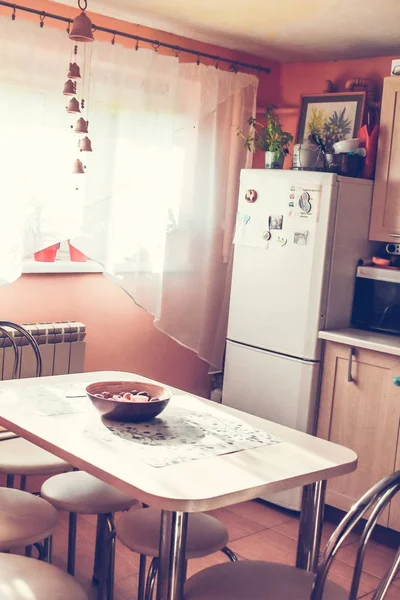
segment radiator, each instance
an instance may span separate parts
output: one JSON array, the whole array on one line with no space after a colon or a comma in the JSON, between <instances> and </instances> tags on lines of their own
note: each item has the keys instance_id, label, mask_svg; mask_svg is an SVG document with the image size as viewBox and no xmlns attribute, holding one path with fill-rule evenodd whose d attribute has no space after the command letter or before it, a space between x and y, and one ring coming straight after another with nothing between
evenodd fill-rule
<instances>
[{"instance_id":1,"label":"radiator","mask_svg":"<svg viewBox=\"0 0 400 600\"><path fill-rule=\"evenodd\" d=\"M23 327L27 329L38 343L42 357L42 376L57 375L84 372L86 326L79 322L53 322L48 323L23 324ZM36 373L36 362L34 353L27 341L17 331L4 327L12 336L17 346L19 354L19 361L18 378L34 377ZM14 363L14 351L10 340L0 330L0 380L11 379Z\"/></svg>"}]
</instances>

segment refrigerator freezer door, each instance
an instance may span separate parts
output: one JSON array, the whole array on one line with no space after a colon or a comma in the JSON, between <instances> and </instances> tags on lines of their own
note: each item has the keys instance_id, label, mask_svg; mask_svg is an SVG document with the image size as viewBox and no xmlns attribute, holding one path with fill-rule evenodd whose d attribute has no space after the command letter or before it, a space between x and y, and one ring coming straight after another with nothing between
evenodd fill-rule
<instances>
[{"instance_id":1,"label":"refrigerator freezer door","mask_svg":"<svg viewBox=\"0 0 400 600\"><path fill-rule=\"evenodd\" d=\"M227 341L222 403L245 412L252 414L307 433L313 434L315 430L316 404L318 381L320 363L306 361L276 354Z\"/></svg>"},{"instance_id":2,"label":"refrigerator freezer door","mask_svg":"<svg viewBox=\"0 0 400 600\"><path fill-rule=\"evenodd\" d=\"M282 356L227 341L222 403L243 411L304 432L315 433L317 392L320 364L315 362L309 362ZM301 496L301 489L297 488L263 498L266 500L293 510L300 510Z\"/></svg>"},{"instance_id":3,"label":"refrigerator freezer door","mask_svg":"<svg viewBox=\"0 0 400 600\"><path fill-rule=\"evenodd\" d=\"M270 235L269 243L257 247L243 244L243 237L237 236L234 255L228 331L228 338L238 342L284 354L311 360L319 360L318 330L323 329L326 295L329 279L330 250L332 242L337 193L336 176L329 174L303 172L256 170L243 170L241 176L238 223L243 228L252 226L257 237L264 227ZM302 188L310 191L313 200L310 211L306 212L309 206L299 207ZM258 199L252 203L245 199L247 190L256 190ZM272 228L281 225L281 229Z\"/></svg>"}]
</instances>

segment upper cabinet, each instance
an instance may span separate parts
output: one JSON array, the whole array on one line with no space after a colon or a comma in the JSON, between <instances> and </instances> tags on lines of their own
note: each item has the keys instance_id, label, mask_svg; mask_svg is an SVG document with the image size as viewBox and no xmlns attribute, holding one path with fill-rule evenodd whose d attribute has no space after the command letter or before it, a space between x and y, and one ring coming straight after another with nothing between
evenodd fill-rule
<instances>
[{"instance_id":1,"label":"upper cabinet","mask_svg":"<svg viewBox=\"0 0 400 600\"><path fill-rule=\"evenodd\" d=\"M380 128L372 211L370 233L370 240L389 242L400 242L400 77L393 76L385 78L382 102Z\"/></svg>"}]
</instances>

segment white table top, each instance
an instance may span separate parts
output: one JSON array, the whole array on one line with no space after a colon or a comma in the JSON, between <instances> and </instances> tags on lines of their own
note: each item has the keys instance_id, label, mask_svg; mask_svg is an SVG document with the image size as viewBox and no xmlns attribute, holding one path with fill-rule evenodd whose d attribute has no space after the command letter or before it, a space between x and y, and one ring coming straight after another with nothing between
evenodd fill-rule
<instances>
[{"instance_id":1,"label":"white table top","mask_svg":"<svg viewBox=\"0 0 400 600\"><path fill-rule=\"evenodd\" d=\"M356 468L357 458L353 451L326 441L171 388L174 394L167 408L162 414L167 419L169 407L185 403L185 408L198 407L200 403L204 403L208 411L217 411L219 417L225 413L236 416L258 429L265 431L282 439L282 443L178 464L160 468L149 466L135 456L134 444L126 446L107 444L84 433L88 418L101 419L88 400L87 414L71 414L43 416L31 407L35 392L44 386L65 385L66 392L82 384L82 390L90 382L113 380L150 381L146 378L133 374L119 372L97 372L89 373L8 381L0 382L0 424L108 483L150 505L167 510L193 512L221 507L351 472Z\"/></svg>"}]
</instances>

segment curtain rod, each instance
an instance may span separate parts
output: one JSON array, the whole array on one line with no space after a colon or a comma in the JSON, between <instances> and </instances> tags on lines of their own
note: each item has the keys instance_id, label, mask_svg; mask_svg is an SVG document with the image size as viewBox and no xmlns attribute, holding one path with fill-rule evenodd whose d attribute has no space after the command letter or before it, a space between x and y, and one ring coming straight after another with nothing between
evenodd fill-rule
<instances>
[{"instance_id":1,"label":"curtain rod","mask_svg":"<svg viewBox=\"0 0 400 600\"><path fill-rule=\"evenodd\" d=\"M199 63L199 57L207 58L216 61L216 67L220 62L230 64L230 71L237 72L240 67L265 73L270 73L271 69L267 67L229 59L204 52L194 50L180 46L158 41L158 40L147 38L100 26L93 24L93 30L111 34L113 44L116 36L131 39L137 42L143 42L151 45L156 52L161 47L172 50L177 56L180 52L196 56ZM17 10L40 16L41 26L45 18L49 18L71 24L73 19L59 15L12 3L0 0L0 6L8 7L13 10L12 17L15 21L15 15Z\"/></svg>"}]
</instances>

